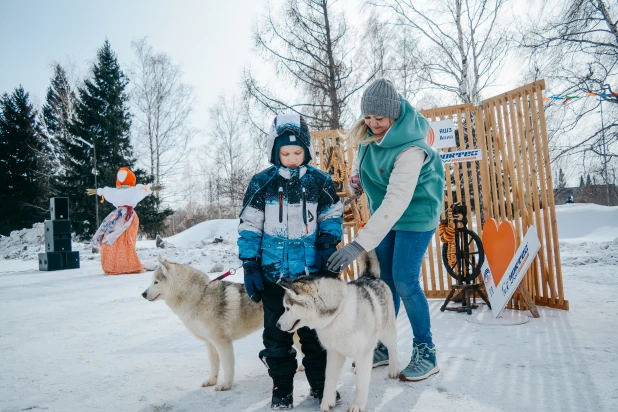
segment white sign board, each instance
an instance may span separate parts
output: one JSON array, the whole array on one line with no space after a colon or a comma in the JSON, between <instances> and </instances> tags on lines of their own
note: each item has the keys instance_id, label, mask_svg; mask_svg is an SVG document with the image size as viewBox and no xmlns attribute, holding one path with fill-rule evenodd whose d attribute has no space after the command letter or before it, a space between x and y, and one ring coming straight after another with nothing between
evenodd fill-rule
<instances>
[{"instance_id":1,"label":"white sign board","mask_svg":"<svg viewBox=\"0 0 618 412\"><path fill-rule=\"evenodd\" d=\"M429 122L430 128L429 134L427 140L428 145L437 149L452 147L456 146L454 121L452 119L443 120L434 122Z\"/></svg>"},{"instance_id":2,"label":"white sign board","mask_svg":"<svg viewBox=\"0 0 618 412\"><path fill-rule=\"evenodd\" d=\"M472 149L468 150L451 152L440 153L441 161L442 159L443 164L462 163L462 162L477 161L482 159L482 153L481 149Z\"/></svg>"},{"instance_id":3,"label":"white sign board","mask_svg":"<svg viewBox=\"0 0 618 412\"><path fill-rule=\"evenodd\" d=\"M531 226L522 241L506 271L500 280L499 284L495 286L493 277L491 273L487 259L483 263L481 270L487 293L489 299L491 304L494 317L498 317L513 295L531 264L534 258L540 249L540 244L536 230L533 226Z\"/></svg>"}]
</instances>

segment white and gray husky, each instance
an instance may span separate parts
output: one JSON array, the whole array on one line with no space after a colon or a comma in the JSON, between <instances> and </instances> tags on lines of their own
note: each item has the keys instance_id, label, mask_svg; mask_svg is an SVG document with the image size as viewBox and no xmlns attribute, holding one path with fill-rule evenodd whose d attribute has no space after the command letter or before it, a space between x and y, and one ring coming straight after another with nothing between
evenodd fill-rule
<instances>
[{"instance_id":1,"label":"white and gray husky","mask_svg":"<svg viewBox=\"0 0 618 412\"><path fill-rule=\"evenodd\" d=\"M159 257L160 264L154 273L152 283L142 294L145 299L152 301L163 299L194 336L206 343L210 365L210 376L201 386L215 386L215 391L230 390L234 379L234 357L233 342L263 327L264 317L262 303L255 303L248 296L243 284L224 281L211 282L207 275L187 265L172 263ZM223 371L222 381L217 385L220 363Z\"/></svg>"},{"instance_id":2,"label":"white and gray husky","mask_svg":"<svg viewBox=\"0 0 618 412\"><path fill-rule=\"evenodd\" d=\"M372 367L374 349L379 339L387 347L389 355L389 377L395 379L399 376L396 342L397 336L393 299L390 289L379 277L379 266L375 252L361 254L361 275L357 280L347 283L334 278L302 277L293 281L283 280L278 283L286 290L284 298L285 311L278 321L278 328L291 333L304 326L315 329L320 341L327 351L327 361L324 394L321 405L321 412L327 412L334 408L336 400L336 384L346 357L354 358L356 365L356 398L347 411L357 412L364 411L366 407Z\"/></svg>"}]
</instances>

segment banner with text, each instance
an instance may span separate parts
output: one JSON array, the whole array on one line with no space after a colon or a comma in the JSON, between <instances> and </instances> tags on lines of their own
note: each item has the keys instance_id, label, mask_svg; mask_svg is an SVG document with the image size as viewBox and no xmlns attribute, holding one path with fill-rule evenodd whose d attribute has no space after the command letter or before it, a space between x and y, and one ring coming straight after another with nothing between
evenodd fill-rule
<instances>
[{"instance_id":1,"label":"banner with text","mask_svg":"<svg viewBox=\"0 0 618 412\"><path fill-rule=\"evenodd\" d=\"M429 122L430 128L427 138L428 145L437 149L443 148L454 147L456 146L454 121L452 119L443 120L434 122Z\"/></svg>"},{"instance_id":2,"label":"banner with text","mask_svg":"<svg viewBox=\"0 0 618 412\"><path fill-rule=\"evenodd\" d=\"M441 159L444 164L449 164L467 162L473 161L477 161L482 159L482 153L481 149L473 149L469 150L460 151L452 152L441 152L440 155Z\"/></svg>"},{"instance_id":3,"label":"banner with text","mask_svg":"<svg viewBox=\"0 0 618 412\"><path fill-rule=\"evenodd\" d=\"M494 281L487 259L483 263L481 271L489 300L491 304L494 317L497 318L508 303L524 276L541 247L535 227L531 226L522 241L514 256L497 286Z\"/></svg>"}]
</instances>

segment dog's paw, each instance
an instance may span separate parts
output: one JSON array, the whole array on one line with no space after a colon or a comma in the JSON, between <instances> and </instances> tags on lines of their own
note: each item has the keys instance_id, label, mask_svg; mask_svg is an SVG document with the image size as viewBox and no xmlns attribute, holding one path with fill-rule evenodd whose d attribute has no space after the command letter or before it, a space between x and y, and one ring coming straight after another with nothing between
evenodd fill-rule
<instances>
[{"instance_id":1,"label":"dog's paw","mask_svg":"<svg viewBox=\"0 0 618 412\"><path fill-rule=\"evenodd\" d=\"M329 412L333 411L337 400L333 399L330 401L324 397L320 406L320 412Z\"/></svg>"},{"instance_id":2,"label":"dog's paw","mask_svg":"<svg viewBox=\"0 0 618 412\"><path fill-rule=\"evenodd\" d=\"M216 385L218 378L217 376L212 376L202 383L202 387L208 387Z\"/></svg>"},{"instance_id":3,"label":"dog's paw","mask_svg":"<svg viewBox=\"0 0 618 412\"><path fill-rule=\"evenodd\" d=\"M351 404L348 408L348 412L364 412L365 410L365 405L357 404L359 403L353 403L355 404Z\"/></svg>"},{"instance_id":4,"label":"dog's paw","mask_svg":"<svg viewBox=\"0 0 618 412\"><path fill-rule=\"evenodd\" d=\"M396 368L392 369L389 369L388 377L392 379L396 379L398 378L400 373L398 369Z\"/></svg>"},{"instance_id":5,"label":"dog's paw","mask_svg":"<svg viewBox=\"0 0 618 412\"><path fill-rule=\"evenodd\" d=\"M225 391L231 389L232 385L232 382L224 382L220 384L216 386L215 386L214 390L217 391Z\"/></svg>"}]
</instances>

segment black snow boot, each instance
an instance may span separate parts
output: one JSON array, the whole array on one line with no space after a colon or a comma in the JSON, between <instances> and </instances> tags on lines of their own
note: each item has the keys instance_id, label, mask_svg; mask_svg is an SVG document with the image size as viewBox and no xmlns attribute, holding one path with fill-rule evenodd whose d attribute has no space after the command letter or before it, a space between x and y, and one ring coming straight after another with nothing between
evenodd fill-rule
<instances>
[{"instance_id":1,"label":"black snow boot","mask_svg":"<svg viewBox=\"0 0 618 412\"><path fill-rule=\"evenodd\" d=\"M288 410L293 409L293 387L291 383L283 383L279 384L275 383L274 385L271 405L271 409L276 410Z\"/></svg>"}]
</instances>

